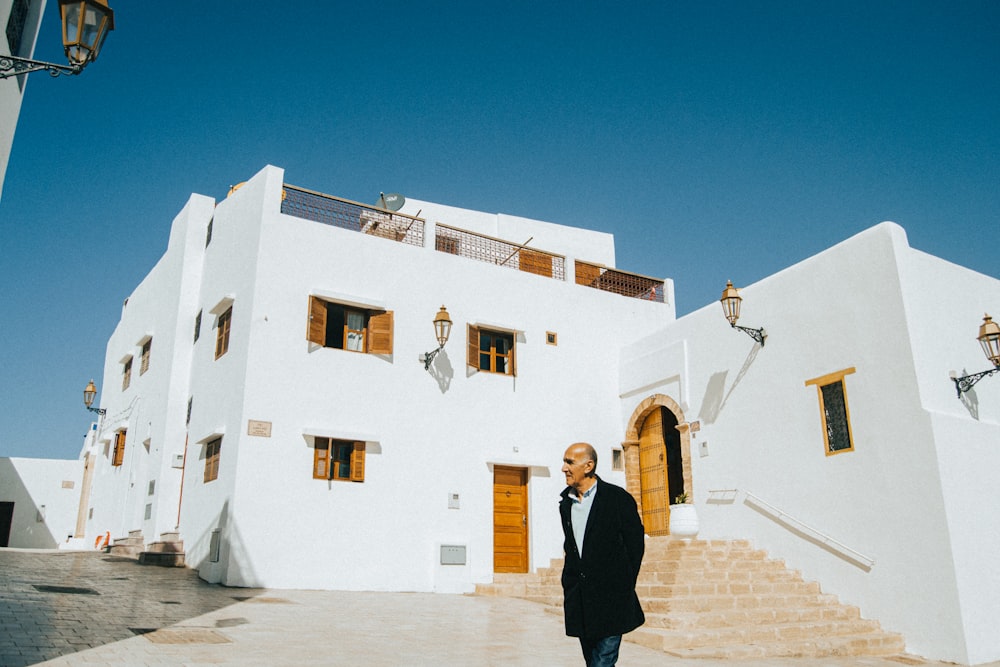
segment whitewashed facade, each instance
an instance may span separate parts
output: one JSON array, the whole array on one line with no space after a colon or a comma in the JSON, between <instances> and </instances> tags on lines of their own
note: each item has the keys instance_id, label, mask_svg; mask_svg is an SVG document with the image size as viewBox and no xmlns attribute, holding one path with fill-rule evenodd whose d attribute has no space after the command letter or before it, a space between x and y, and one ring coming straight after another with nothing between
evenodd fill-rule
<instances>
[{"instance_id":1,"label":"whitewashed facade","mask_svg":"<svg viewBox=\"0 0 1000 667\"><path fill-rule=\"evenodd\" d=\"M76 460L62 460L0 457L0 546L15 548L46 549L59 548L71 541L76 531L83 468Z\"/></svg>"},{"instance_id":2,"label":"whitewashed facade","mask_svg":"<svg viewBox=\"0 0 1000 667\"><path fill-rule=\"evenodd\" d=\"M490 215L410 200L403 211L427 220L418 246L283 214L283 171L269 166L221 203L195 195L174 222L167 252L125 303L121 320L109 342L101 398L103 408L88 534L118 537L140 528L147 543L178 526L190 564L208 581L246 586L464 592L493 576L493 469L500 464L528 470L527 522L530 565L545 564L562 549L555 503L563 485L560 457L568 443L587 439L600 447L603 475L624 484L624 474L610 471L611 449L620 445L617 391L620 341L659 329L675 319L670 283L658 285L666 303L627 297L544 276L436 250L435 222L497 238L565 256L565 267L577 258L613 267L614 247L611 235L503 215ZM391 354L360 354L309 343L310 297L394 315ZM316 437L365 442L364 482L355 483L312 478ZM469 324L512 334L516 339L516 376L476 371L466 365ZM444 304L454 323L449 343L426 371L418 357L437 347L431 320ZM229 349L216 359L217 319L231 308ZM204 482L209 444L221 438L217 480ZM441 545L465 547L465 564L441 565ZM118 433L126 433L121 465L113 465ZM200 337L194 342L195 321L201 311ZM131 362L128 387L122 373ZM212 553L214 531L219 553Z\"/></svg>"},{"instance_id":3,"label":"whitewashed facade","mask_svg":"<svg viewBox=\"0 0 1000 667\"><path fill-rule=\"evenodd\" d=\"M984 379L959 400L949 373L963 375L991 368L975 338L984 313L1000 314L1000 282L910 248L902 227L885 222L807 260L744 289L741 325L767 329L764 347L730 328L716 302L622 349L622 422L629 428L652 396L676 412L690 453L693 493L704 538L747 538L862 610L862 615L904 635L910 652L965 664L1000 660L1000 570L995 555L1000 549L1000 501L993 479L1000 465L1000 381ZM828 455L817 387L809 381L843 373L853 448Z\"/></svg>"},{"instance_id":4,"label":"whitewashed facade","mask_svg":"<svg viewBox=\"0 0 1000 667\"><path fill-rule=\"evenodd\" d=\"M986 369L975 335L984 312L1000 311L1000 282L911 249L900 226L886 222L745 289L741 325L767 328L764 347L729 327L717 303L675 320L671 281L660 284L663 303L579 286L576 260L615 266L612 236L538 221L409 201L400 213L421 218L416 227L353 231L305 219L309 207L290 207L282 170L269 166L221 203L195 194L173 222L167 252L127 301L108 347L100 402L107 411L94 441L86 539L141 530L147 543L177 528L191 565L207 580L236 586L460 592L493 578L496 470L509 467L526 471L528 569L562 555L556 501L563 484L559 461L566 445L582 439L598 446L600 474L642 496L637 452L649 412L663 407L677 420L684 485L700 514L701 538L747 538L906 638L910 652L969 665L1000 659L1000 640L992 621L1000 616L1000 569L996 567L998 502L986 478L1000 463L1000 382L986 380L958 399L950 376ZM393 317L391 353L361 354L309 342L315 300ZM453 254L449 239L459 229L564 256L564 275L553 278ZM509 333L516 338L516 376L477 371L466 364L469 325ZM365 444L363 482L314 479L315 445L322 437ZM852 446L829 454L818 388L843 381ZM449 343L426 371L419 357L437 346L430 320L444 304L454 323ZM219 319L230 333L225 353L218 355ZM114 465L117 433L126 433L120 465ZM624 471L611 469L614 450L623 451ZM145 345L149 344L148 369L140 373ZM122 373L131 359L128 387Z\"/></svg>"}]
</instances>

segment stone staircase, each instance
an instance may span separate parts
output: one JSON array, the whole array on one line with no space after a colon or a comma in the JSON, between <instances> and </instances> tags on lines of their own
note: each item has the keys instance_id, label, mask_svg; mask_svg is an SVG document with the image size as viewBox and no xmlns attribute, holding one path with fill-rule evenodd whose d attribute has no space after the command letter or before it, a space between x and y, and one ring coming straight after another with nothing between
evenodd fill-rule
<instances>
[{"instance_id":1,"label":"stone staircase","mask_svg":"<svg viewBox=\"0 0 1000 667\"><path fill-rule=\"evenodd\" d=\"M646 617L646 625L626 635L624 639L680 657L724 659L847 656L892 656L904 654L903 636L883 631L877 621L862 619L857 608L840 604L836 596L822 593L818 584L804 581L798 572L787 569L782 561L768 559L764 551L753 549L748 541L683 540L670 537L648 538L637 589ZM518 597L545 604L550 612L562 615L561 558L532 574L495 574L493 584L477 585L476 594Z\"/></svg>"},{"instance_id":2,"label":"stone staircase","mask_svg":"<svg viewBox=\"0 0 1000 667\"><path fill-rule=\"evenodd\" d=\"M177 532L170 532L160 534L160 540L150 543L146 549L139 554L138 560L139 564L155 565L167 567L185 567L185 555L183 543Z\"/></svg>"},{"instance_id":3,"label":"stone staircase","mask_svg":"<svg viewBox=\"0 0 1000 667\"><path fill-rule=\"evenodd\" d=\"M134 530L129 532L128 537L115 539L109 549L109 553L113 556L136 559L144 548L144 538L141 530Z\"/></svg>"}]
</instances>

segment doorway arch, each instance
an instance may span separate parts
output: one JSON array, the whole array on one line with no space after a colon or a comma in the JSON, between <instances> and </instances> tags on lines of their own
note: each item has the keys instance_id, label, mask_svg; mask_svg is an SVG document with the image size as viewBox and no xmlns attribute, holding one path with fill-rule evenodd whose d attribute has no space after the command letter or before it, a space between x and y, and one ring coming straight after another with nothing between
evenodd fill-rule
<instances>
[{"instance_id":1,"label":"doorway arch","mask_svg":"<svg viewBox=\"0 0 1000 667\"><path fill-rule=\"evenodd\" d=\"M625 455L626 485L638 504L647 533L651 535L669 535L669 510L670 500L681 493L693 494L693 482L690 459L690 426L679 404L666 394L656 394L646 398L636 407L628 421L625 439L622 444Z\"/></svg>"}]
</instances>

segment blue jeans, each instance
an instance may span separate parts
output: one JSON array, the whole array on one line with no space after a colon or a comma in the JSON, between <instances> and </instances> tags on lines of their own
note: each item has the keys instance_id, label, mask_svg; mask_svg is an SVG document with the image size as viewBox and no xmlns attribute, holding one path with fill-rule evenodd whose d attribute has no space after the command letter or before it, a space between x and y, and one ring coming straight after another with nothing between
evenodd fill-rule
<instances>
[{"instance_id":1,"label":"blue jeans","mask_svg":"<svg viewBox=\"0 0 1000 667\"><path fill-rule=\"evenodd\" d=\"M619 654L619 650L622 638L621 635L617 635L595 640L580 638L580 643L587 667L614 667L617 661Z\"/></svg>"}]
</instances>

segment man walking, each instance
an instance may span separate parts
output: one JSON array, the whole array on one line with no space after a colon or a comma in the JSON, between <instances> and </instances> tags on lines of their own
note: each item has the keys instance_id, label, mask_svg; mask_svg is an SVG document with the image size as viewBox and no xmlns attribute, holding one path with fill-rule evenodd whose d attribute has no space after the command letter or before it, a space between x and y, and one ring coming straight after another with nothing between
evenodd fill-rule
<instances>
[{"instance_id":1,"label":"man walking","mask_svg":"<svg viewBox=\"0 0 1000 667\"><path fill-rule=\"evenodd\" d=\"M568 487L563 491L559 507L564 535L564 566L562 574L566 635L579 638L587 667L613 667L617 661L622 635L642 625L646 621L634 590L644 551L644 532L635 501L626 490L602 480L596 475L597 453L589 443L575 443L566 450L562 468Z\"/></svg>"}]
</instances>

